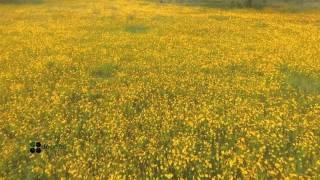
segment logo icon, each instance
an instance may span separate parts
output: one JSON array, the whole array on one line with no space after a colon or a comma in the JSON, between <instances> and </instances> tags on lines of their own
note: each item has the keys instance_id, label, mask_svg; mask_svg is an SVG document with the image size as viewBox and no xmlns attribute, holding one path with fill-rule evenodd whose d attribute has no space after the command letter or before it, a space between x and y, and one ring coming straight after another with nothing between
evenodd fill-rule
<instances>
[{"instance_id":1,"label":"logo icon","mask_svg":"<svg viewBox=\"0 0 320 180\"><path fill-rule=\"evenodd\" d=\"M30 145L30 152L33 153L41 153L41 143L39 142L33 141L35 142L31 142Z\"/></svg>"}]
</instances>

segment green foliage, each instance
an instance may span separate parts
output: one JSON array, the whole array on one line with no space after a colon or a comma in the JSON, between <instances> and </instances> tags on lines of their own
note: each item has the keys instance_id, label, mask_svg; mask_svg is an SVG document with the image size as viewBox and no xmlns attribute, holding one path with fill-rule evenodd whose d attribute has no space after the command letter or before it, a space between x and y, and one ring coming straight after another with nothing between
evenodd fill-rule
<instances>
[{"instance_id":1,"label":"green foliage","mask_svg":"<svg viewBox=\"0 0 320 180\"><path fill-rule=\"evenodd\" d=\"M177 3L187 5L194 5L212 8L249 8L260 9L268 7L271 7L276 9L281 8L278 10L288 12L300 12L307 9L311 9L318 8L320 7L320 3L312 0L157 0L158 2L163 3Z\"/></svg>"},{"instance_id":2,"label":"green foliage","mask_svg":"<svg viewBox=\"0 0 320 180\"><path fill-rule=\"evenodd\" d=\"M107 63L109 64L104 64L96 68L92 73L95 77L104 78L108 78L112 77L113 73L117 70L115 69L118 67L113 64Z\"/></svg>"},{"instance_id":3,"label":"green foliage","mask_svg":"<svg viewBox=\"0 0 320 180\"><path fill-rule=\"evenodd\" d=\"M125 31L131 33L142 33L147 32L149 28L143 25L130 25L125 27Z\"/></svg>"},{"instance_id":4,"label":"green foliage","mask_svg":"<svg viewBox=\"0 0 320 180\"><path fill-rule=\"evenodd\" d=\"M319 80L309 76L307 74L300 72L295 71L285 66L284 65L281 69L284 74L285 74L288 85L293 88L300 92L309 94L312 93L316 93L314 94L320 93L320 82Z\"/></svg>"}]
</instances>

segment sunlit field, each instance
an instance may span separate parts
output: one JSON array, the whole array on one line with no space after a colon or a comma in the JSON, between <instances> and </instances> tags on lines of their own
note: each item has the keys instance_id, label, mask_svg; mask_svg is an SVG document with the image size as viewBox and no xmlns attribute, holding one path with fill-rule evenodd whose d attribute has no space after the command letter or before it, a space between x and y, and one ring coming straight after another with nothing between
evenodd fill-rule
<instances>
[{"instance_id":1,"label":"sunlit field","mask_svg":"<svg viewBox=\"0 0 320 180\"><path fill-rule=\"evenodd\" d=\"M320 178L320 10L297 12L283 12L270 9L223 9L201 6L195 6L131 0L50 0L36 3L0 3L0 179L124 179L152 178L159 179L198 178L205 179L274 179ZM34 142L41 142L41 153L30 152Z\"/></svg>"}]
</instances>

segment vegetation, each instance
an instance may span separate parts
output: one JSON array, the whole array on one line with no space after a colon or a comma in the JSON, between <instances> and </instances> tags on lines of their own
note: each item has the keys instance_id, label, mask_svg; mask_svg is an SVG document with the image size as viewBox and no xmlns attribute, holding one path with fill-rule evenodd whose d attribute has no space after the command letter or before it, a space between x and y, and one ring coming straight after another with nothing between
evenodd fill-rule
<instances>
[{"instance_id":1,"label":"vegetation","mask_svg":"<svg viewBox=\"0 0 320 180\"><path fill-rule=\"evenodd\" d=\"M209 179L320 179L320 62L320 11L286 12L251 9L225 9L146 1L108 0L48 0L38 4L0 4L0 179L118 179L129 178L190 179L194 178ZM30 145L39 144L33 142L42 142L42 153L30 153Z\"/></svg>"},{"instance_id":2,"label":"vegetation","mask_svg":"<svg viewBox=\"0 0 320 180\"><path fill-rule=\"evenodd\" d=\"M296 11L302 11L306 9L319 9L320 7L320 2L316 0L158 0L158 2L163 3L175 3L189 5L198 5L208 7L230 8L253 8L257 9L268 8L284 10L289 9L289 10L293 9ZM155 0L150 0L153 1L157 1Z\"/></svg>"}]
</instances>

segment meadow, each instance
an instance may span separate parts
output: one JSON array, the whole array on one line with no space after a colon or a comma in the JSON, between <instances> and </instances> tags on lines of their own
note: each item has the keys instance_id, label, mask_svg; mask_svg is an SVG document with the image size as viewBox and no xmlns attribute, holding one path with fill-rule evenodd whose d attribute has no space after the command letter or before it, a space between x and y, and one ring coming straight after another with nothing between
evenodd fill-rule
<instances>
[{"instance_id":1,"label":"meadow","mask_svg":"<svg viewBox=\"0 0 320 180\"><path fill-rule=\"evenodd\" d=\"M139 179L144 178L159 179L320 179L320 10L297 12L282 12L269 9L226 9L132 0L48 0L37 3L0 3L0 179ZM38 153L29 153L30 144L33 140L53 146ZM56 145L66 148L52 148Z\"/></svg>"}]
</instances>

